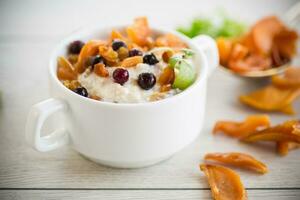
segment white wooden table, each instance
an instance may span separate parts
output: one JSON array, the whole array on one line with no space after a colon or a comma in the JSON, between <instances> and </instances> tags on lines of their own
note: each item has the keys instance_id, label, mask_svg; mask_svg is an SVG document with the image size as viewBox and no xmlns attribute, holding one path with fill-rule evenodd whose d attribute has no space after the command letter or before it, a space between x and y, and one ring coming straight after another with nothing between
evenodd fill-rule
<instances>
[{"instance_id":1,"label":"white wooden table","mask_svg":"<svg viewBox=\"0 0 300 200\"><path fill-rule=\"evenodd\" d=\"M239 120L250 114L258 113L242 105L237 100L237 96L259 86L230 76L218 70L209 80L207 110L205 126L198 139L192 144L168 160L152 167L134 170L114 169L98 165L85 159L69 148L65 148L45 154L39 153L28 147L24 139L24 127L30 106L49 97L48 91L47 68L49 53L58 41L75 29L91 21L99 23L99 26L105 26L111 23L129 23L134 16L145 15L150 16L150 22L171 28L186 22L195 16L213 11L218 6L224 7L235 15L246 21L252 21L260 17L271 13L280 15L297 0L266 0L254 1L212 0L208 1L186 0L177 3L173 2L132 0L120 1L113 0L105 1L38 1L0 1L0 88L1 92L0 123L0 199L151 199L211 199L210 191L205 178L198 168L204 154L213 151L238 151L250 153L259 159L263 160L270 168L270 173L262 176L243 171L238 171L248 192L249 199L267 200L300 199L300 151L295 151L284 157L278 157L273 147L266 148L239 143L235 140L222 136L212 137L211 128L217 119L234 119ZM291 117L278 114L271 114L272 122L278 123ZM300 117L300 101L295 104L299 114L295 117Z\"/></svg>"}]
</instances>

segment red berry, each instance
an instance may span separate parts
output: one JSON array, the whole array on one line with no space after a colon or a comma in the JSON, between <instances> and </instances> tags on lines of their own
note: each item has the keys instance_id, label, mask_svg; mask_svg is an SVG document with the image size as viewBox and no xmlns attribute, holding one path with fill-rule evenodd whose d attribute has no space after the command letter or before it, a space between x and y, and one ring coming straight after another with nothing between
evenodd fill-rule
<instances>
[{"instance_id":1,"label":"red berry","mask_svg":"<svg viewBox=\"0 0 300 200\"><path fill-rule=\"evenodd\" d=\"M115 82L121 84L119 85L123 85L126 81L127 82L129 78L129 73L126 69L120 68L118 68L114 70L113 74L113 78Z\"/></svg>"}]
</instances>

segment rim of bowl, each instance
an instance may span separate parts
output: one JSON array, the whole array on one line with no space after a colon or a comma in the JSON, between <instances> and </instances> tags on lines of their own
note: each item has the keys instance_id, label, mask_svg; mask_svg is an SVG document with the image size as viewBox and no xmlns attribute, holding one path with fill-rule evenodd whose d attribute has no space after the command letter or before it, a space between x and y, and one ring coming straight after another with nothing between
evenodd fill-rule
<instances>
[{"instance_id":1,"label":"rim of bowl","mask_svg":"<svg viewBox=\"0 0 300 200\"><path fill-rule=\"evenodd\" d=\"M56 74L57 66L57 59L58 53L61 49L66 48L68 44L72 41L81 39L82 37L86 36L95 32L101 32L110 31L114 29L119 30L123 30L128 25L115 25L107 27L103 27L94 25L89 25L77 29L63 39L58 42L56 46L52 51L50 58L49 67L49 71L50 77L55 83L65 94L82 101L85 102L100 105L112 106L117 107L129 107L136 106L134 107L157 105L167 103L171 101L176 101L176 99L185 97L196 90L200 84L204 84L203 81L207 78L208 70L208 64L207 59L202 50L198 48L196 44L193 43L192 39L176 31L158 27L159 26L151 26L151 30L156 33L162 34L165 33L171 33L177 36L186 43L188 44L188 47L195 51L196 59L199 63L198 72L197 77L194 83L186 89L177 94L173 96L162 99L157 101L153 101L132 103L117 103L104 101L100 101L78 95L69 89L64 86L58 78ZM89 39L95 39L94 37Z\"/></svg>"}]
</instances>

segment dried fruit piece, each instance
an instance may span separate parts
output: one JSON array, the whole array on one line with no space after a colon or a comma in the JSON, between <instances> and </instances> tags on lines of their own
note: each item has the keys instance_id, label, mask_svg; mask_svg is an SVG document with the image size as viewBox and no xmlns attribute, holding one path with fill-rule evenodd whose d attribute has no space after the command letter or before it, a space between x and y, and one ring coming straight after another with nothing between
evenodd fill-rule
<instances>
[{"instance_id":1,"label":"dried fruit piece","mask_svg":"<svg viewBox=\"0 0 300 200\"><path fill-rule=\"evenodd\" d=\"M293 114L293 110L291 106L291 104L300 94L300 88L290 88L284 89L278 88L272 85L270 85L263 88L250 93L249 94L240 96L240 101L245 104L252 107L260 110L269 111L278 111L283 112L287 114Z\"/></svg>"},{"instance_id":2,"label":"dried fruit piece","mask_svg":"<svg viewBox=\"0 0 300 200\"><path fill-rule=\"evenodd\" d=\"M272 77L272 84L278 86L278 87L289 88L300 87L300 67L289 67L285 72L283 76L277 75Z\"/></svg>"},{"instance_id":3,"label":"dried fruit piece","mask_svg":"<svg viewBox=\"0 0 300 200\"><path fill-rule=\"evenodd\" d=\"M109 76L109 72L108 71L103 63L98 63L94 65L94 72L99 76L103 77L107 77Z\"/></svg>"},{"instance_id":4,"label":"dried fruit piece","mask_svg":"<svg viewBox=\"0 0 300 200\"><path fill-rule=\"evenodd\" d=\"M111 42L116 39L125 40L126 38L118 31L114 29L112 31L109 39Z\"/></svg>"},{"instance_id":5,"label":"dried fruit piece","mask_svg":"<svg viewBox=\"0 0 300 200\"><path fill-rule=\"evenodd\" d=\"M68 60L61 56L62 57L58 57L58 61L57 76L59 80L75 80L77 78L77 74L74 70L72 65Z\"/></svg>"},{"instance_id":6,"label":"dried fruit piece","mask_svg":"<svg viewBox=\"0 0 300 200\"><path fill-rule=\"evenodd\" d=\"M118 52L117 50L119 60L121 60L121 61L128 57L129 56L129 52L127 48L123 47L122 47L118 49Z\"/></svg>"},{"instance_id":7,"label":"dried fruit piece","mask_svg":"<svg viewBox=\"0 0 300 200\"><path fill-rule=\"evenodd\" d=\"M274 37L281 32L284 27L284 26L280 20L275 16L268 16L259 21L255 24L251 30L251 35L253 38L253 44L257 52L264 55L268 55L270 53L273 43Z\"/></svg>"},{"instance_id":8,"label":"dried fruit piece","mask_svg":"<svg viewBox=\"0 0 300 200\"><path fill-rule=\"evenodd\" d=\"M98 49L100 45L104 45L105 43L104 41L98 40L90 40L83 46L78 57L78 60L75 66L75 70L79 73L83 73L87 67L86 64L87 61L90 56L94 56L98 53Z\"/></svg>"},{"instance_id":9,"label":"dried fruit piece","mask_svg":"<svg viewBox=\"0 0 300 200\"><path fill-rule=\"evenodd\" d=\"M246 200L247 198L246 190L245 190L243 185L238 174L237 174L232 170L228 168L221 166L205 164L201 164L203 165L200 165L200 169L204 172L208 180L211 189L212 195L215 200Z\"/></svg>"},{"instance_id":10,"label":"dried fruit piece","mask_svg":"<svg viewBox=\"0 0 300 200\"><path fill-rule=\"evenodd\" d=\"M76 54L70 54L70 56L69 54L67 58L69 62L73 65L77 63L78 59L78 55Z\"/></svg>"},{"instance_id":11,"label":"dried fruit piece","mask_svg":"<svg viewBox=\"0 0 300 200\"><path fill-rule=\"evenodd\" d=\"M227 64L227 62L231 53L232 48L233 46L233 42L231 40L223 38L219 38L216 40L219 53L220 60L220 64L226 66Z\"/></svg>"},{"instance_id":12,"label":"dried fruit piece","mask_svg":"<svg viewBox=\"0 0 300 200\"><path fill-rule=\"evenodd\" d=\"M161 86L166 85L173 84L175 77L174 69L171 67L165 67L163 71L160 76L158 81Z\"/></svg>"},{"instance_id":13,"label":"dried fruit piece","mask_svg":"<svg viewBox=\"0 0 300 200\"><path fill-rule=\"evenodd\" d=\"M166 51L162 53L162 58L165 63L168 63L170 58L173 56L174 52L172 51Z\"/></svg>"},{"instance_id":14,"label":"dried fruit piece","mask_svg":"<svg viewBox=\"0 0 300 200\"><path fill-rule=\"evenodd\" d=\"M107 61L113 63L117 63L118 61L118 53L111 48L113 47L109 47L105 45L100 45L99 48L99 54Z\"/></svg>"},{"instance_id":15,"label":"dried fruit piece","mask_svg":"<svg viewBox=\"0 0 300 200\"><path fill-rule=\"evenodd\" d=\"M278 48L279 52L279 54L283 56L285 58L291 59L296 53L297 45L296 47L298 36L297 32L293 30L289 30L286 28L284 28L279 34L275 36L274 41L274 45Z\"/></svg>"},{"instance_id":16,"label":"dried fruit piece","mask_svg":"<svg viewBox=\"0 0 300 200\"><path fill-rule=\"evenodd\" d=\"M210 153L206 154L204 159L206 160L220 162L218 163L230 165L242 168L250 169L263 174L268 172L267 166L263 163L257 160L253 157L247 154L234 152L230 152L232 153Z\"/></svg>"},{"instance_id":17,"label":"dried fruit piece","mask_svg":"<svg viewBox=\"0 0 300 200\"><path fill-rule=\"evenodd\" d=\"M169 33L167 34L166 34L157 38L155 42L155 45L159 47L163 47L180 48L187 48L187 45L178 37L177 36L170 33Z\"/></svg>"},{"instance_id":18,"label":"dried fruit piece","mask_svg":"<svg viewBox=\"0 0 300 200\"><path fill-rule=\"evenodd\" d=\"M231 59L228 63L228 67L234 71L237 72L243 72L256 71L263 70L267 69L271 67L271 60L270 58L252 54L244 59L237 60L233 60Z\"/></svg>"},{"instance_id":19,"label":"dried fruit piece","mask_svg":"<svg viewBox=\"0 0 300 200\"><path fill-rule=\"evenodd\" d=\"M290 150L294 150L295 149L300 148L300 144L299 143L291 142L277 142L277 152L282 156L283 156L287 155Z\"/></svg>"},{"instance_id":20,"label":"dried fruit piece","mask_svg":"<svg viewBox=\"0 0 300 200\"><path fill-rule=\"evenodd\" d=\"M134 57L129 57L122 61L121 66L124 67L135 67L137 64L142 63L143 63L143 57L141 56L132 56Z\"/></svg>"},{"instance_id":21,"label":"dried fruit piece","mask_svg":"<svg viewBox=\"0 0 300 200\"><path fill-rule=\"evenodd\" d=\"M299 130L297 128L300 124L299 120L290 120L276 126L267 128L259 131L256 131L242 138L241 140L247 142L267 141L284 142L293 142L300 143L300 133L296 130Z\"/></svg>"},{"instance_id":22,"label":"dried fruit piece","mask_svg":"<svg viewBox=\"0 0 300 200\"><path fill-rule=\"evenodd\" d=\"M218 121L215 125L213 131L213 133L222 132L227 135L234 137L238 137L245 136L252 132L256 131L258 128L269 127L270 125L270 120L268 116L266 115L249 115L243 122L225 121Z\"/></svg>"},{"instance_id":23,"label":"dried fruit piece","mask_svg":"<svg viewBox=\"0 0 300 200\"><path fill-rule=\"evenodd\" d=\"M145 17L139 17L134 20L134 24L128 27L126 31L128 36L130 40L142 47L147 45L148 43L148 42L147 38L150 37L151 31L149 27L147 18Z\"/></svg>"}]
</instances>

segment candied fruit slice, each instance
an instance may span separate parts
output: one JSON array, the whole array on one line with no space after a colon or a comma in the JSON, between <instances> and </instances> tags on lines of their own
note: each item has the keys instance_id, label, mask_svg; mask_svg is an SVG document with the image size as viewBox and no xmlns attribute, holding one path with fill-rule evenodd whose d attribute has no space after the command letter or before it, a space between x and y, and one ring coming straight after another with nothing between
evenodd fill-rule
<instances>
[{"instance_id":1,"label":"candied fruit slice","mask_svg":"<svg viewBox=\"0 0 300 200\"><path fill-rule=\"evenodd\" d=\"M118 61L118 53L111 48L113 47L109 47L105 45L100 45L99 48L99 54L107 61L113 63L117 63Z\"/></svg>"},{"instance_id":2,"label":"candied fruit slice","mask_svg":"<svg viewBox=\"0 0 300 200\"><path fill-rule=\"evenodd\" d=\"M62 57L58 57L58 61L57 76L59 80L75 80L77 78L77 74L74 70L72 65L68 60L61 56Z\"/></svg>"},{"instance_id":3,"label":"candied fruit slice","mask_svg":"<svg viewBox=\"0 0 300 200\"><path fill-rule=\"evenodd\" d=\"M233 46L233 42L231 40L223 38L219 38L216 40L219 53L220 60L220 64L226 66L227 64L227 62L231 53L232 48Z\"/></svg>"},{"instance_id":4,"label":"candied fruit slice","mask_svg":"<svg viewBox=\"0 0 300 200\"><path fill-rule=\"evenodd\" d=\"M291 106L291 104L300 94L300 88L288 88L286 89L278 88L272 85L270 85L252 92L246 95L243 95L239 98L241 102L247 105L260 110L269 111L278 111L283 112L287 114L293 114L293 110Z\"/></svg>"},{"instance_id":5,"label":"candied fruit slice","mask_svg":"<svg viewBox=\"0 0 300 200\"><path fill-rule=\"evenodd\" d=\"M180 38L173 34L169 33L164 35L163 35L157 38L155 42L155 45L159 47L163 47L180 48L187 48L187 46Z\"/></svg>"},{"instance_id":6,"label":"candied fruit slice","mask_svg":"<svg viewBox=\"0 0 300 200\"><path fill-rule=\"evenodd\" d=\"M150 37L151 31L149 27L147 18L145 17L139 17L134 20L134 24L130 26L128 26L126 31L128 36L131 41L142 47L147 45L148 43L148 39L146 38Z\"/></svg>"},{"instance_id":7,"label":"candied fruit slice","mask_svg":"<svg viewBox=\"0 0 300 200\"><path fill-rule=\"evenodd\" d=\"M253 38L253 43L256 51L260 53L260 54L267 55L270 53L273 43L274 37L281 32L284 27L284 26L280 20L275 16L269 16L264 18L259 21L252 27L251 31L251 35Z\"/></svg>"},{"instance_id":8,"label":"candied fruit slice","mask_svg":"<svg viewBox=\"0 0 300 200\"><path fill-rule=\"evenodd\" d=\"M167 68L166 66L160 76L158 81L161 86L166 85L173 84L175 77L174 69L171 67L167 66Z\"/></svg>"},{"instance_id":9,"label":"candied fruit slice","mask_svg":"<svg viewBox=\"0 0 300 200\"><path fill-rule=\"evenodd\" d=\"M228 65L229 68L236 72L241 72L258 71L267 69L271 67L271 59L267 57L265 57L258 55L252 54L244 59L234 60L233 59L229 60Z\"/></svg>"},{"instance_id":10,"label":"candied fruit slice","mask_svg":"<svg viewBox=\"0 0 300 200\"><path fill-rule=\"evenodd\" d=\"M213 133L222 132L227 135L234 137L239 137L247 135L252 132L257 130L259 128L265 127L269 127L270 125L270 120L268 116L266 115L249 115L243 122L225 121L218 121L215 125L213 131Z\"/></svg>"},{"instance_id":11,"label":"candied fruit slice","mask_svg":"<svg viewBox=\"0 0 300 200\"><path fill-rule=\"evenodd\" d=\"M290 150L292 150L300 148L300 143L290 142L277 142L276 148L277 146L277 152L282 156L286 156Z\"/></svg>"},{"instance_id":12,"label":"candied fruit slice","mask_svg":"<svg viewBox=\"0 0 300 200\"><path fill-rule=\"evenodd\" d=\"M204 159L210 161L214 161L219 163L248 169L253 170L259 173L261 173L263 174L268 172L268 170L267 166L263 163L257 160L253 157L250 155L242 153L234 152L230 152L232 153L210 153L206 154Z\"/></svg>"},{"instance_id":13,"label":"candied fruit slice","mask_svg":"<svg viewBox=\"0 0 300 200\"><path fill-rule=\"evenodd\" d=\"M289 88L300 87L300 67L289 67L282 76L278 75L272 77L272 84L277 86L280 87Z\"/></svg>"},{"instance_id":14,"label":"candied fruit slice","mask_svg":"<svg viewBox=\"0 0 300 200\"><path fill-rule=\"evenodd\" d=\"M108 71L103 63L98 63L94 65L94 72L99 76L103 77L107 77L109 76L109 72Z\"/></svg>"},{"instance_id":15,"label":"candied fruit slice","mask_svg":"<svg viewBox=\"0 0 300 200\"><path fill-rule=\"evenodd\" d=\"M246 200L247 198L246 190L245 190L240 178L239 175L232 170L228 168L221 166L206 164L202 164L201 163L200 168L205 174L208 180L211 189L212 195L215 200Z\"/></svg>"},{"instance_id":16,"label":"candied fruit slice","mask_svg":"<svg viewBox=\"0 0 300 200\"><path fill-rule=\"evenodd\" d=\"M278 125L254 132L242 138L241 140L247 142L267 141L284 142L293 142L300 143L300 134L297 130L297 128L300 124L299 120L291 120Z\"/></svg>"},{"instance_id":17,"label":"candied fruit slice","mask_svg":"<svg viewBox=\"0 0 300 200\"><path fill-rule=\"evenodd\" d=\"M297 32L293 30L289 30L286 28L284 28L279 34L275 36L274 41L274 47L275 45L278 49L279 50L279 54L285 58L291 59L296 53L297 45L296 47L298 36Z\"/></svg>"},{"instance_id":18,"label":"candied fruit slice","mask_svg":"<svg viewBox=\"0 0 300 200\"><path fill-rule=\"evenodd\" d=\"M121 64L122 67L135 67L137 64L142 63L143 63L143 57L141 56L132 56L134 57L129 57L123 60Z\"/></svg>"},{"instance_id":19,"label":"candied fruit slice","mask_svg":"<svg viewBox=\"0 0 300 200\"><path fill-rule=\"evenodd\" d=\"M79 73L83 73L87 67L86 64L87 61L90 56L95 56L98 52L99 51L98 49L100 45L104 45L105 43L104 41L98 40L90 40L83 46L78 57L78 60L75 66L75 70Z\"/></svg>"}]
</instances>

